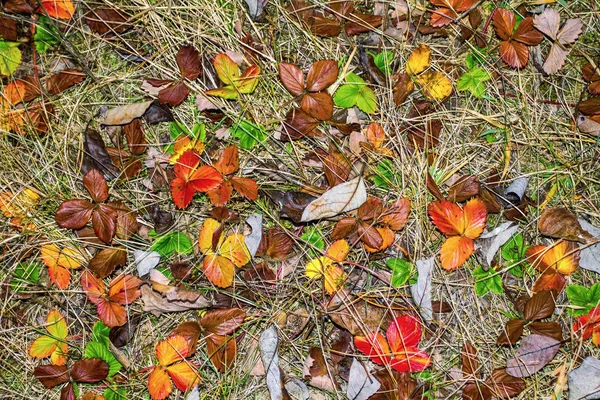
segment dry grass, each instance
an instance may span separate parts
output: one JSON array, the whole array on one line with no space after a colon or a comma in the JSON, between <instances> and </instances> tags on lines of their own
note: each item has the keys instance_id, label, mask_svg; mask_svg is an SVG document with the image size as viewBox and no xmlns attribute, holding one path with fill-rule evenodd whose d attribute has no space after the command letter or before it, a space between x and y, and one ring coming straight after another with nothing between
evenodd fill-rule
<instances>
[{"instance_id":1,"label":"dry grass","mask_svg":"<svg viewBox=\"0 0 600 400\"><path fill-rule=\"evenodd\" d=\"M100 107L132 103L147 98L140 86L143 78L169 78L178 76L175 54L180 46L191 43L208 59L223 50L244 51L233 25L242 19L245 29L264 43L261 81L255 94L236 103L222 102L226 112L234 121L245 116L265 126L270 133L277 129L287 110L289 96L277 78L276 62L288 61L306 68L317 59L340 59L352 53L359 40L316 39L286 14L283 2L271 1L266 18L254 23L247 18L242 0L166 1L138 0L114 2L133 15L134 30L108 40L91 33L80 17L94 2L80 1L76 18L64 25L65 45L39 59L41 76L68 57L89 73L86 81L52 100L57 112L47 136L0 134L0 191L34 187L43 197L34 217L38 230L24 234L4 225L0 230L0 279L8 283L19 261L39 262L39 244L48 241L78 245L75 235L56 227L53 214L62 200L86 197L77 160L81 159L83 133L87 126L96 127ZM579 68L587 56L597 60L599 19L589 0L569 2L569 8L558 7L562 15L582 18L585 28L570 60L560 73L547 79L531 66L519 72L500 67L496 50L487 58L487 70L502 74L488 88L486 100L458 92L434 114L444 122L434 170L444 191L443 181L458 173L484 176L497 168L507 183L520 176L531 177L528 193L541 203L553 185L557 189L549 204L564 206L598 224L600 220L600 150L595 139L581 135L573 123L574 107L585 88ZM202 399L267 399L265 378L248 376L258 353L251 344L267 326L287 312L293 322L294 316L306 312L310 318L304 333L296 334L294 325L280 330L282 367L288 375L300 377L309 346L326 346L333 325L321 313L326 299L319 284L307 282L302 272L309 255L298 259L296 270L277 283L276 289L267 295L258 291L253 301L236 294L236 301L253 316L243 325L239 360L231 373L217 374L202 350L193 359L200 363ZM449 373L460 366L460 348L467 340L477 347L484 375L503 365L514 349L497 347L495 341L508 317L504 314L514 312L511 300L531 289L534 278L527 274L522 280L503 274L507 294L476 296L471 271L476 264L473 259L462 269L452 274L435 268L432 298L450 303L454 311L438 316L421 345L433 358L430 378L432 398L460 398L461 384ZM31 374L38 362L29 357L26 350L38 335L50 308L59 308L69 320L71 358L78 359L89 337L96 315L77 283L77 271L68 290L56 290L44 272L39 285L17 294L2 287L0 331L0 399L60 398L57 390L45 390ZM387 200L407 195L413 203L410 220L398 242L414 260L436 255L442 239L428 219L425 206L432 199L426 188L427 154L411 151L404 127L410 105L394 107L389 88L377 88L380 111L368 119L380 122L390 137L387 147L394 149L395 180L387 189L373 188L372 193ZM316 147L327 148L326 141L308 139L287 145L272 139L240 157L263 189L288 189L290 183L276 182L264 171L277 164L293 181L317 185L322 171L304 166L301 158ZM199 317L195 311L157 317L144 313L133 340L123 351L132 366L123 385L130 399L145 399L147 372L136 373L154 362L153 346L182 321ZM426 41L434 50L434 68L462 67L470 45L458 41L451 27L450 38L417 37L407 42L386 38L382 47L393 52L398 70L416 45ZM567 371L577 366L577 360L588 355L600 356L599 350L576 340L567 343L548 367L531 378L519 399L551 398L555 381L552 371L566 362ZM168 193L151 193L143 186L144 173L129 182L110 182L112 198L125 201L149 222L146 208L155 204L166 210L175 210ZM278 218L276 209L266 197L253 204L234 201L234 208L244 218L254 211L263 214L268 225L282 225L297 241L297 252L306 254L310 246L299 238L303 231ZM195 201L189 209L176 212L176 228L194 238L210 208L206 201ZM389 305L396 292L357 268L348 270L352 282L364 285L364 293ZM173 112L177 120L191 128L198 118L192 96ZM534 209L527 222L520 225L528 244L540 243ZM167 124L146 128L147 142L158 147L168 135ZM564 294L558 299L557 318L568 338L572 321L564 306L568 302ZM569 281L589 287L598 277L582 269L571 276ZM363 250L352 252L351 261L369 268L378 268ZM217 291L198 272L193 287L214 295ZM499 140L489 143L479 134L495 126ZM147 58L147 62L135 63L124 60L118 52ZM325 222L318 224L327 244L333 224ZM131 249L149 246L140 237L125 245ZM313 397L343 398L342 391L334 394L314 391ZM238 277L234 292L254 288ZM381 158L370 159L366 172L372 174ZM143 313L140 301L129 307L131 315ZM208 88L201 78L193 87L194 93ZM23 75L32 72L31 60L23 62ZM200 256L192 256L177 259L199 264ZM130 256L130 262L121 272L136 273ZM355 57L349 68L361 72ZM500 221L492 216L488 228ZM334 139L347 145L347 139ZM399 292L410 293L407 286Z\"/></svg>"}]
</instances>

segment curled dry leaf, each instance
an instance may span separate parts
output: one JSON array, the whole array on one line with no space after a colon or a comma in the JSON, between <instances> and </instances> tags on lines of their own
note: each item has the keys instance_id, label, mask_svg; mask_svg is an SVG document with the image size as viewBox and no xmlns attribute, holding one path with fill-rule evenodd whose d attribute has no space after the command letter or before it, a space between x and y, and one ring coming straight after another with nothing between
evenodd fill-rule
<instances>
[{"instance_id":1,"label":"curled dry leaf","mask_svg":"<svg viewBox=\"0 0 600 400\"><path fill-rule=\"evenodd\" d=\"M540 217L538 223L538 228L541 234L554 238L562 239L584 243L594 240L593 236L588 232L583 230L575 214L565 208L555 207L557 208L546 208Z\"/></svg>"},{"instance_id":2,"label":"curled dry leaf","mask_svg":"<svg viewBox=\"0 0 600 400\"><path fill-rule=\"evenodd\" d=\"M319 219L329 218L338 214L356 209L362 205L366 201L367 197L366 187L363 179L359 176L349 181L336 186L326 192L318 198L307 205L302 214L301 221L306 222Z\"/></svg>"}]
</instances>

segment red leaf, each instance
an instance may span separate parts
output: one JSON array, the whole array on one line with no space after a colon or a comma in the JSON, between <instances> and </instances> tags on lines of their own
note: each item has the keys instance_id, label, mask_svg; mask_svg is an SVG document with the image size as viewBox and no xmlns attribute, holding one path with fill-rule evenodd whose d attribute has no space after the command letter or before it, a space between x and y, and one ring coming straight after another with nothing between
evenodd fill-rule
<instances>
[{"instance_id":1,"label":"red leaf","mask_svg":"<svg viewBox=\"0 0 600 400\"><path fill-rule=\"evenodd\" d=\"M331 37L338 36L341 31L341 26L339 21L331 19L316 15L311 17L310 29L316 36Z\"/></svg>"},{"instance_id":2,"label":"red leaf","mask_svg":"<svg viewBox=\"0 0 600 400\"><path fill-rule=\"evenodd\" d=\"M161 90L158 94L158 98L159 102L165 104L169 104L175 107L179 105L186 99L189 94L189 90L184 82L179 82L171 85Z\"/></svg>"},{"instance_id":3,"label":"red leaf","mask_svg":"<svg viewBox=\"0 0 600 400\"><path fill-rule=\"evenodd\" d=\"M541 274L534 284L533 288L533 292L536 293L540 291L552 291L556 294L560 293L563 289L566 283L566 279L562 274L554 272L550 272Z\"/></svg>"},{"instance_id":4,"label":"red leaf","mask_svg":"<svg viewBox=\"0 0 600 400\"><path fill-rule=\"evenodd\" d=\"M40 365L35 368L33 372L34 376L47 388L50 389L58 385L69 381L69 372L67 366L47 365Z\"/></svg>"},{"instance_id":5,"label":"red leaf","mask_svg":"<svg viewBox=\"0 0 600 400\"><path fill-rule=\"evenodd\" d=\"M74 389L72 383L69 383L69 384L62 388L61 391L61 395L60 400L77 400ZM83 397L82 400L84 400Z\"/></svg>"},{"instance_id":6,"label":"red leaf","mask_svg":"<svg viewBox=\"0 0 600 400\"><path fill-rule=\"evenodd\" d=\"M202 65L201 58L199 53L193 46L189 45L190 46L185 46L179 49L176 57L176 61L181 73L184 78L191 80L195 80L201 73L202 69Z\"/></svg>"},{"instance_id":7,"label":"red leaf","mask_svg":"<svg viewBox=\"0 0 600 400\"><path fill-rule=\"evenodd\" d=\"M95 207L94 204L84 200L76 199L72 200L68 200L62 203L56 213L55 220L57 224L61 227L69 229L80 229L84 227L91 217Z\"/></svg>"},{"instance_id":8,"label":"red leaf","mask_svg":"<svg viewBox=\"0 0 600 400\"><path fill-rule=\"evenodd\" d=\"M527 64L529 57L529 52L527 48L524 44L517 42L513 40L508 40L500 43L499 51L502 58L508 65L514 68L523 68Z\"/></svg>"},{"instance_id":9,"label":"red leaf","mask_svg":"<svg viewBox=\"0 0 600 400\"><path fill-rule=\"evenodd\" d=\"M506 9L498 8L494 11L493 22L496 33L503 41L507 41L511 36L513 32L516 23L516 19L514 13Z\"/></svg>"},{"instance_id":10,"label":"red leaf","mask_svg":"<svg viewBox=\"0 0 600 400\"><path fill-rule=\"evenodd\" d=\"M109 365L103 360L99 358L90 358L78 361L73 364L71 368L71 376L74 381L78 383L93 383L101 381L107 377L109 370Z\"/></svg>"},{"instance_id":11,"label":"red leaf","mask_svg":"<svg viewBox=\"0 0 600 400\"><path fill-rule=\"evenodd\" d=\"M173 180L171 184L171 191L172 197L174 202L177 207L182 209L187 207L191 201L194 195L195 190L191 184L180 178L176 176Z\"/></svg>"},{"instance_id":12,"label":"red leaf","mask_svg":"<svg viewBox=\"0 0 600 400\"><path fill-rule=\"evenodd\" d=\"M108 190L108 186L106 180L103 175L98 169L92 168L86 174L83 178L83 184L86 189L92 198L94 202L101 203L107 200L109 195Z\"/></svg>"},{"instance_id":13,"label":"red leaf","mask_svg":"<svg viewBox=\"0 0 600 400\"><path fill-rule=\"evenodd\" d=\"M533 22L533 18L529 17L523 19L517 28L513 35L513 39L529 46L534 46L540 44L543 39L543 34L534 28Z\"/></svg>"},{"instance_id":14,"label":"red leaf","mask_svg":"<svg viewBox=\"0 0 600 400\"><path fill-rule=\"evenodd\" d=\"M500 368L494 370L486 382L488 386L497 397L504 399L516 396L522 392L525 388L525 380L508 375L504 369Z\"/></svg>"},{"instance_id":15,"label":"red leaf","mask_svg":"<svg viewBox=\"0 0 600 400\"><path fill-rule=\"evenodd\" d=\"M388 327L386 335L390 348L393 353L404 351L405 348L410 347L417 347L421 337L422 331L421 323L419 322L417 318L411 315L402 315L394 320Z\"/></svg>"},{"instance_id":16,"label":"red leaf","mask_svg":"<svg viewBox=\"0 0 600 400\"><path fill-rule=\"evenodd\" d=\"M431 27L442 27L451 24L457 16L455 11L448 8L439 8L432 12L430 23Z\"/></svg>"},{"instance_id":17,"label":"red leaf","mask_svg":"<svg viewBox=\"0 0 600 400\"><path fill-rule=\"evenodd\" d=\"M208 332L218 335L228 335L234 332L243 322L246 317L246 314L244 310L237 308L231 308L229 309L220 309L207 312L202 318L200 322L201 326Z\"/></svg>"},{"instance_id":18,"label":"red leaf","mask_svg":"<svg viewBox=\"0 0 600 400\"><path fill-rule=\"evenodd\" d=\"M357 336L354 339L354 343L357 349L370 358L374 363L381 365L389 365L391 362L389 346L385 338L378 332L371 332L367 337Z\"/></svg>"},{"instance_id":19,"label":"red leaf","mask_svg":"<svg viewBox=\"0 0 600 400\"><path fill-rule=\"evenodd\" d=\"M320 121L308 114L300 108L293 108L287 113L285 121L282 124L283 130L281 140L288 141L302 138L307 135L311 136L315 134L317 126L319 125Z\"/></svg>"},{"instance_id":20,"label":"red leaf","mask_svg":"<svg viewBox=\"0 0 600 400\"><path fill-rule=\"evenodd\" d=\"M105 243L110 243L115 234L118 214L110 205L101 204L96 206L92 214L92 226L97 237Z\"/></svg>"},{"instance_id":21,"label":"red leaf","mask_svg":"<svg viewBox=\"0 0 600 400\"><path fill-rule=\"evenodd\" d=\"M47 90L50 94L55 95L63 92L69 88L81 82L85 79L85 74L77 70L73 69L66 69L47 78L46 82L46 86Z\"/></svg>"},{"instance_id":22,"label":"red leaf","mask_svg":"<svg viewBox=\"0 0 600 400\"><path fill-rule=\"evenodd\" d=\"M145 152L147 143L144 136L144 132L142 126L140 117L132 121L124 126L124 130L126 139L128 144L129 150L133 155L140 155Z\"/></svg>"},{"instance_id":23,"label":"red leaf","mask_svg":"<svg viewBox=\"0 0 600 400\"><path fill-rule=\"evenodd\" d=\"M279 63L279 76L285 88L294 96L298 96L304 93L304 76L302 70L298 67L292 64L284 63Z\"/></svg>"},{"instance_id":24,"label":"red leaf","mask_svg":"<svg viewBox=\"0 0 600 400\"><path fill-rule=\"evenodd\" d=\"M352 13L350 16L350 21L345 22L344 28L347 35L350 36L357 35L363 33L368 32L381 25L383 21L382 16L366 14Z\"/></svg>"},{"instance_id":25,"label":"red leaf","mask_svg":"<svg viewBox=\"0 0 600 400\"><path fill-rule=\"evenodd\" d=\"M188 150L180 156L174 170L176 177L172 182L171 187L171 191L173 199L177 207L182 208L186 208L192 200L195 191L207 192L217 187L223 180L223 176L214 168L210 166L204 166L198 167L200 160L193 150Z\"/></svg>"},{"instance_id":26,"label":"red leaf","mask_svg":"<svg viewBox=\"0 0 600 400\"><path fill-rule=\"evenodd\" d=\"M336 62L331 60L321 60L314 63L309 70L307 75L306 84L307 90L310 92L318 92L323 90L332 85L336 80L339 72L338 67Z\"/></svg>"},{"instance_id":27,"label":"red leaf","mask_svg":"<svg viewBox=\"0 0 600 400\"><path fill-rule=\"evenodd\" d=\"M69 19L73 16L75 11L75 7L71 0L41 0L41 6L50 17L62 19Z\"/></svg>"},{"instance_id":28,"label":"red leaf","mask_svg":"<svg viewBox=\"0 0 600 400\"><path fill-rule=\"evenodd\" d=\"M331 119L333 114L333 99L328 93L324 92L320 92L316 93L307 93L303 96L301 104L302 109L308 114L313 117L319 120L324 121Z\"/></svg>"}]
</instances>

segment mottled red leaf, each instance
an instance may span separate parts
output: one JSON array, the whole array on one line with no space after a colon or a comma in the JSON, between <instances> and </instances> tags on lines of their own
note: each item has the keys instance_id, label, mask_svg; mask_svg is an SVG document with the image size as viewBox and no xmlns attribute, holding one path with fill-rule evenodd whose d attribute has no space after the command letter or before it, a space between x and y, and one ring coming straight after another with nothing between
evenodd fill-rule
<instances>
[{"instance_id":1,"label":"mottled red leaf","mask_svg":"<svg viewBox=\"0 0 600 400\"><path fill-rule=\"evenodd\" d=\"M176 56L176 61L181 73L184 78L191 80L195 80L201 74L202 68L202 63L200 55L198 51L192 46L188 45L180 48Z\"/></svg>"},{"instance_id":2,"label":"mottled red leaf","mask_svg":"<svg viewBox=\"0 0 600 400\"><path fill-rule=\"evenodd\" d=\"M81 82L85 79L85 74L77 70L73 69L65 69L47 78L46 83L46 87L48 92L53 95L58 94L63 92L69 88Z\"/></svg>"},{"instance_id":3,"label":"mottled red leaf","mask_svg":"<svg viewBox=\"0 0 600 400\"><path fill-rule=\"evenodd\" d=\"M280 79L287 90L294 96L298 96L304 93L304 84L305 86L304 76L302 70L298 67L292 64L284 63L279 63L279 75Z\"/></svg>"},{"instance_id":4,"label":"mottled red leaf","mask_svg":"<svg viewBox=\"0 0 600 400\"><path fill-rule=\"evenodd\" d=\"M169 104L175 107L179 105L186 99L189 94L189 90L184 82L177 82L160 91L158 95L158 99L160 103L164 103Z\"/></svg>"},{"instance_id":5,"label":"mottled red leaf","mask_svg":"<svg viewBox=\"0 0 600 400\"><path fill-rule=\"evenodd\" d=\"M74 381L78 383L93 383L101 381L107 377L109 370L109 365L103 360L99 358L91 358L80 360L74 363L71 368L71 376Z\"/></svg>"},{"instance_id":6,"label":"mottled red leaf","mask_svg":"<svg viewBox=\"0 0 600 400\"><path fill-rule=\"evenodd\" d=\"M69 372L68 368L64 365L60 366L56 365L41 365L34 368L33 374L46 388L50 389L58 385L69 381Z\"/></svg>"},{"instance_id":7,"label":"mottled red leaf","mask_svg":"<svg viewBox=\"0 0 600 400\"><path fill-rule=\"evenodd\" d=\"M83 178L83 184L86 189L92 198L94 202L101 203L107 200L109 195L108 190L108 186L106 180L103 175L98 169L92 168L87 172Z\"/></svg>"},{"instance_id":8,"label":"mottled red leaf","mask_svg":"<svg viewBox=\"0 0 600 400\"><path fill-rule=\"evenodd\" d=\"M56 213L55 220L60 227L71 229L80 229L84 227L91 217L95 207L94 204L84 200L75 199L73 200L68 200L62 203Z\"/></svg>"}]
</instances>

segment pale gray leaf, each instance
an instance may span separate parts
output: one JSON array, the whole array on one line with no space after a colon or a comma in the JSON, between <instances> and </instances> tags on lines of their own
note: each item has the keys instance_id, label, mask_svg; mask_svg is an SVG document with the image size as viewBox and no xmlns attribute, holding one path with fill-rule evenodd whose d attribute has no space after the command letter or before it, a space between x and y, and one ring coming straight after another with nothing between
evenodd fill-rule
<instances>
[{"instance_id":1,"label":"pale gray leaf","mask_svg":"<svg viewBox=\"0 0 600 400\"><path fill-rule=\"evenodd\" d=\"M288 393L292 399L297 400L307 400L311 397L307 386L300 380L296 378L291 378L285 383L285 387Z\"/></svg>"},{"instance_id":2,"label":"pale gray leaf","mask_svg":"<svg viewBox=\"0 0 600 400\"><path fill-rule=\"evenodd\" d=\"M358 208L366 201L367 197L366 186L361 176L335 186L307 205L302 214L301 222L305 222L315 220L332 217L344 212L350 211Z\"/></svg>"},{"instance_id":3,"label":"pale gray leaf","mask_svg":"<svg viewBox=\"0 0 600 400\"><path fill-rule=\"evenodd\" d=\"M583 361L580 367L570 372L568 376L569 400L585 400L600 399L600 360L592 357L588 356Z\"/></svg>"},{"instance_id":4,"label":"pale gray leaf","mask_svg":"<svg viewBox=\"0 0 600 400\"><path fill-rule=\"evenodd\" d=\"M193 390L189 392L186 398L186 400L200 400L200 395L199 391L198 386L195 386Z\"/></svg>"},{"instance_id":5,"label":"pale gray leaf","mask_svg":"<svg viewBox=\"0 0 600 400\"><path fill-rule=\"evenodd\" d=\"M508 200L515 205L521 202L525 194L529 179L528 177L521 177L516 179L505 189L504 193Z\"/></svg>"},{"instance_id":6,"label":"pale gray leaf","mask_svg":"<svg viewBox=\"0 0 600 400\"><path fill-rule=\"evenodd\" d=\"M433 320L433 314L431 290L431 283L433 267L435 262L435 257L430 257L432 258L417 260L415 263L418 273L417 283L411 286L411 294L416 305L419 309L420 313L425 321L430 322Z\"/></svg>"},{"instance_id":7,"label":"pale gray leaf","mask_svg":"<svg viewBox=\"0 0 600 400\"><path fill-rule=\"evenodd\" d=\"M137 268L138 276L143 276L147 274L157 266L160 262L161 255L158 252L152 251L134 250L133 254L134 256L134 262Z\"/></svg>"},{"instance_id":8,"label":"pale gray leaf","mask_svg":"<svg viewBox=\"0 0 600 400\"><path fill-rule=\"evenodd\" d=\"M517 232L519 225L513 222L505 222L490 232L482 234L475 242L478 252L483 256L482 259L483 263L488 267L490 267L493 259L500 248L503 245Z\"/></svg>"},{"instance_id":9,"label":"pale gray leaf","mask_svg":"<svg viewBox=\"0 0 600 400\"><path fill-rule=\"evenodd\" d=\"M248 5L249 11L248 13L252 19L257 19L262 13L264 9L268 2L268 0L245 0L246 4Z\"/></svg>"},{"instance_id":10,"label":"pale gray leaf","mask_svg":"<svg viewBox=\"0 0 600 400\"><path fill-rule=\"evenodd\" d=\"M366 400L371 396L378 391L381 385L380 382L375 379L356 358L354 358L351 367L349 375L347 393L347 397L352 400Z\"/></svg>"},{"instance_id":11,"label":"pale gray leaf","mask_svg":"<svg viewBox=\"0 0 600 400\"><path fill-rule=\"evenodd\" d=\"M559 350L560 342L550 337L536 334L531 334L523 339L515 356L507 361L506 373L512 376L521 378L530 376L539 371L551 361Z\"/></svg>"},{"instance_id":12,"label":"pale gray leaf","mask_svg":"<svg viewBox=\"0 0 600 400\"><path fill-rule=\"evenodd\" d=\"M583 115L579 115L577 119L578 128L583 132L589 134L593 136L600 136L600 123L590 118Z\"/></svg>"},{"instance_id":13,"label":"pale gray leaf","mask_svg":"<svg viewBox=\"0 0 600 400\"><path fill-rule=\"evenodd\" d=\"M560 15L558 11L552 8L546 8L543 13L534 17L533 22L536 29L537 29L554 40L557 39L558 32L560 25Z\"/></svg>"},{"instance_id":14,"label":"pale gray leaf","mask_svg":"<svg viewBox=\"0 0 600 400\"><path fill-rule=\"evenodd\" d=\"M262 215L258 214L252 214L247 218L246 223L251 227L251 233L245 236L245 243L252 257L254 257L260 245L262 238Z\"/></svg>"},{"instance_id":15,"label":"pale gray leaf","mask_svg":"<svg viewBox=\"0 0 600 400\"><path fill-rule=\"evenodd\" d=\"M154 101L152 100L141 103L137 103L120 106L113 108L107 111L104 119L101 123L101 125L124 125L130 123L134 119L142 117L146 112L152 103Z\"/></svg>"},{"instance_id":16,"label":"pale gray leaf","mask_svg":"<svg viewBox=\"0 0 600 400\"><path fill-rule=\"evenodd\" d=\"M585 269L593 271L600 274L600 241L598 243L585 247L581 250L579 266ZM593 225L583 219L579 219L580 224L582 228L588 232L597 239L600 240L600 228Z\"/></svg>"},{"instance_id":17,"label":"pale gray leaf","mask_svg":"<svg viewBox=\"0 0 600 400\"><path fill-rule=\"evenodd\" d=\"M278 345L278 337L276 325L272 325L262 333L259 340L259 347L263 364L267 372L266 375L266 381L270 394L271 400L281 400L283 397L283 392L281 388L281 382L282 380L277 351Z\"/></svg>"}]
</instances>

